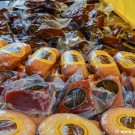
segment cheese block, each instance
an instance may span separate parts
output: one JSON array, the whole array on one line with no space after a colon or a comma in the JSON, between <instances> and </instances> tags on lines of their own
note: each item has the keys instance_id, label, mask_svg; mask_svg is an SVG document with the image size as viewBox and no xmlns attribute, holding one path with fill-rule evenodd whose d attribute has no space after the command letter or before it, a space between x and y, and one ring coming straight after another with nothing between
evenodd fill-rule
<instances>
[{"instance_id":1,"label":"cheese block","mask_svg":"<svg viewBox=\"0 0 135 135\"><path fill-rule=\"evenodd\" d=\"M91 122L91 121L84 118L80 116L73 114L62 113L60 114L55 114L43 120L40 124L38 128L38 131L39 135L75 135L73 134L80 135L102 135L100 130L98 129L96 125Z\"/></svg>"},{"instance_id":2,"label":"cheese block","mask_svg":"<svg viewBox=\"0 0 135 135\"><path fill-rule=\"evenodd\" d=\"M81 69L84 76L84 78L88 79L86 78L88 78L88 73L84 58L83 57L78 51L72 50L71 51L67 51L62 54L61 61L61 68L64 80L66 80L70 78L74 73Z\"/></svg>"},{"instance_id":3,"label":"cheese block","mask_svg":"<svg viewBox=\"0 0 135 135\"><path fill-rule=\"evenodd\" d=\"M110 106L124 106L124 104L122 92L120 81L118 77L114 77L110 78L107 77L106 79L99 80L91 83L91 88L95 94L94 95L98 97L96 98L102 99L103 102L106 98L109 102L109 97L104 92L104 90L102 93L102 88L105 90L109 91L116 95L115 99L113 99L115 100L110 102L111 103ZM98 89L101 89L100 92ZM111 97L110 99L112 100ZM97 92L96 90L97 89Z\"/></svg>"},{"instance_id":4,"label":"cheese block","mask_svg":"<svg viewBox=\"0 0 135 135\"><path fill-rule=\"evenodd\" d=\"M38 50L34 53L33 54L28 60L26 63L26 71L28 75L38 74L39 75L44 78L46 78L50 73L53 68L53 67L60 55L59 51L56 49L54 48L44 47Z\"/></svg>"},{"instance_id":5,"label":"cheese block","mask_svg":"<svg viewBox=\"0 0 135 135\"><path fill-rule=\"evenodd\" d=\"M105 51L99 50L95 50L97 51L93 51L89 54L88 59L89 62L91 67L97 76L101 77L105 77L111 75L120 77L120 73L118 68L115 62L111 56L107 53Z\"/></svg>"},{"instance_id":6,"label":"cheese block","mask_svg":"<svg viewBox=\"0 0 135 135\"><path fill-rule=\"evenodd\" d=\"M131 76L135 76L135 54L129 52L121 51L117 53L114 57L115 60L118 66L121 71L122 72L126 72L127 75Z\"/></svg>"},{"instance_id":7,"label":"cheese block","mask_svg":"<svg viewBox=\"0 0 135 135\"><path fill-rule=\"evenodd\" d=\"M18 67L28 56L31 52L31 48L30 45L22 43L11 43L11 44L4 46L0 48L0 70L13 70L13 69Z\"/></svg>"},{"instance_id":8,"label":"cheese block","mask_svg":"<svg viewBox=\"0 0 135 135\"><path fill-rule=\"evenodd\" d=\"M31 118L30 118L26 115L22 113L9 110L1 110L0 113L0 135L35 135L36 133L36 125Z\"/></svg>"},{"instance_id":9,"label":"cheese block","mask_svg":"<svg viewBox=\"0 0 135 135\"><path fill-rule=\"evenodd\" d=\"M100 123L103 131L107 134L105 135L134 135L135 133L135 109L131 108L121 107L117 107L119 108L114 108L110 109L104 113L102 114Z\"/></svg>"}]
</instances>

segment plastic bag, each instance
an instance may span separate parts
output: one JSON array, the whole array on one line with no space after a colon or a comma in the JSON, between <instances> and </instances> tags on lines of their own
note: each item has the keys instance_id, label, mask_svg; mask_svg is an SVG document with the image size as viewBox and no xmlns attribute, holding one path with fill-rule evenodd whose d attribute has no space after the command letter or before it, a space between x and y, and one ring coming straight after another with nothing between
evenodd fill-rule
<instances>
[{"instance_id":1,"label":"plastic bag","mask_svg":"<svg viewBox=\"0 0 135 135\"><path fill-rule=\"evenodd\" d=\"M66 80L76 72L77 70L82 69L84 77L86 78L88 77L88 73L84 59L82 55L78 51L72 50L71 51L67 51L62 54L61 61L61 70L63 75L63 79Z\"/></svg>"},{"instance_id":2,"label":"plastic bag","mask_svg":"<svg viewBox=\"0 0 135 135\"><path fill-rule=\"evenodd\" d=\"M118 68L115 62L111 56L107 53L105 51L97 50L95 51L90 52L89 56L88 57L88 61L90 64L90 65L97 76L101 77L105 77L111 75L117 76L120 77L120 73Z\"/></svg>"},{"instance_id":3,"label":"plastic bag","mask_svg":"<svg viewBox=\"0 0 135 135\"><path fill-rule=\"evenodd\" d=\"M135 68L135 54L131 53L132 52L121 51L117 53L114 57L115 60L118 66L121 71L122 72L126 72L127 75L131 76L135 76L135 70L134 72Z\"/></svg>"},{"instance_id":4,"label":"plastic bag","mask_svg":"<svg viewBox=\"0 0 135 135\"><path fill-rule=\"evenodd\" d=\"M54 105L56 99L55 96L55 88L51 85L48 84L44 82L44 80L37 75L34 75L32 76L12 82L6 87L2 93L3 101L5 103L6 107L10 108L10 109L18 111L23 112L31 116L37 123L40 122L41 119L51 114L53 105Z\"/></svg>"}]
</instances>

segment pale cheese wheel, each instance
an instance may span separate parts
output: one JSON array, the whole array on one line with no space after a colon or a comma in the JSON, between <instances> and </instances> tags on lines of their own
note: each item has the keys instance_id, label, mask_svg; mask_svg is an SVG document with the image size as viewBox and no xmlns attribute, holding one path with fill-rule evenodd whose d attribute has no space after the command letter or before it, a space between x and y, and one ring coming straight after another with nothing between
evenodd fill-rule
<instances>
[{"instance_id":1,"label":"pale cheese wheel","mask_svg":"<svg viewBox=\"0 0 135 135\"><path fill-rule=\"evenodd\" d=\"M0 135L35 135L36 133L36 125L31 118L30 118L26 115L22 113L9 110L1 110L0 113Z\"/></svg>"},{"instance_id":2,"label":"pale cheese wheel","mask_svg":"<svg viewBox=\"0 0 135 135\"><path fill-rule=\"evenodd\" d=\"M121 107L117 107L119 108L114 108L110 109L104 113L102 115L100 123L103 130L106 134L107 135L134 135L135 133L135 109L131 108Z\"/></svg>"},{"instance_id":3,"label":"pale cheese wheel","mask_svg":"<svg viewBox=\"0 0 135 135\"><path fill-rule=\"evenodd\" d=\"M73 135L75 134L80 135L101 135L101 131L98 129L96 125L91 122L91 121L84 118L80 116L73 114L62 113L60 114L55 114L43 120L40 124L38 128L38 131L39 135L70 135L68 134Z\"/></svg>"}]
</instances>

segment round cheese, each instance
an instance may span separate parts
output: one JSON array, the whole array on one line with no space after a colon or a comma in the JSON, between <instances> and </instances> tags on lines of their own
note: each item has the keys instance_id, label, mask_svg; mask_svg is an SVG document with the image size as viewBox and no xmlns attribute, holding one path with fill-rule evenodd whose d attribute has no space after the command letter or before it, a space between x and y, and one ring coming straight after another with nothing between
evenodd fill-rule
<instances>
[{"instance_id":1,"label":"round cheese","mask_svg":"<svg viewBox=\"0 0 135 135\"><path fill-rule=\"evenodd\" d=\"M1 110L0 113L0 135L35 135L36 133L36 126L32 119L27 116L26 115L19 112L15 112L10 110Z\"/></svg>"},{"instance_id":2,"label":"round cheese","mask_svg":"<svg viewBox=\"0 0 135 135\"><path fill-rule=\"evenodd\" d=\"M107 135L134 135L135 133L135 109L131 108L121 107L117 107L119 108L114 108L110 109L104 113L103 114L101 118L101 123L100 123L103 130Z\"/></svg>"},{"instance_id":3,"label":"round cheese","mask_svg":"<svg viewBox=\"0 0 135 135\"><path fill-rule=\"evenodd\" d=\"M60 114L55 114L43 120L40 124L38 128L38 131L39 135L70 135L68 134L73 135L101 135L101 131L98 129L96 125L91 122L91 121L84 118L80 116L73 114L62 113Z\"/></svg>"}]
</instances>

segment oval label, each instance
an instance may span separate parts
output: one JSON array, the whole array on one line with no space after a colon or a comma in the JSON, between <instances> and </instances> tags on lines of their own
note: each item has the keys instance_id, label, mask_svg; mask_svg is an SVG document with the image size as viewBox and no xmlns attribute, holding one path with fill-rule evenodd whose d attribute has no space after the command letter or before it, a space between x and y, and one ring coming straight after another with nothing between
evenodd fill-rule
<instances>
[{"instance_id":1,"label":"oval label","mask_svg":"<svg viewBox=\"0 0 135 135\"><path fill-rule=\"evenodd\" d=\"M71 90L66 94L66 95L64 99L64 106L68 108L73 109L79 106L85 102L86 98L86 96L87 96L85 91L81 88L75 88Z\"/></svg>"}]
</instances>

